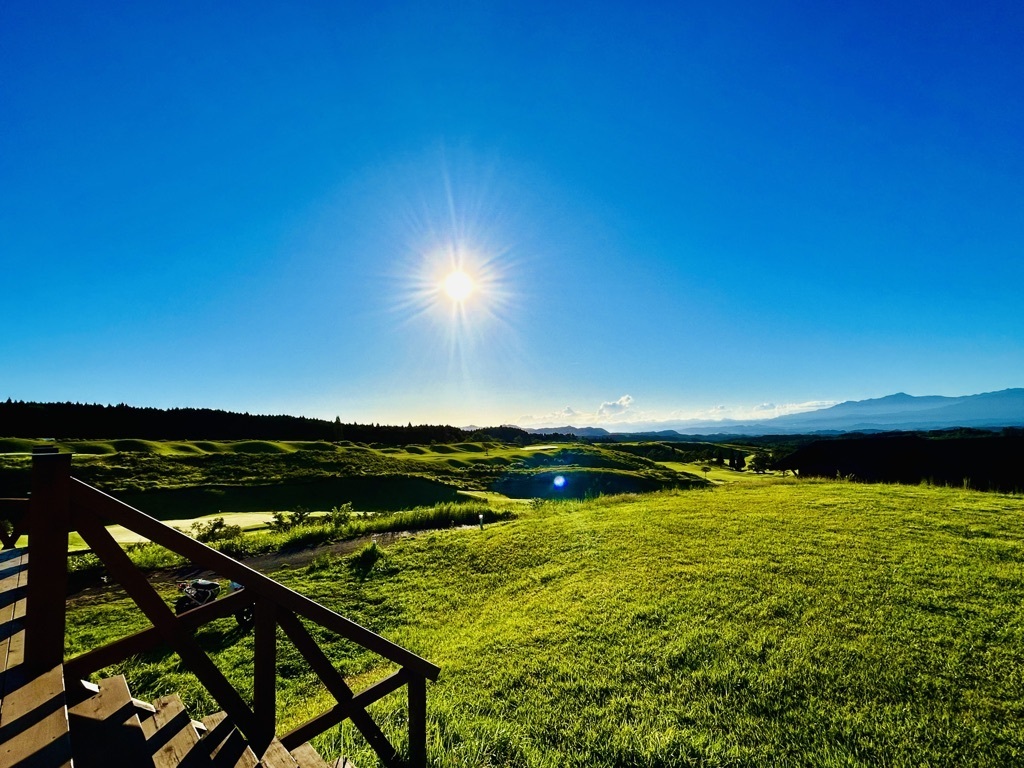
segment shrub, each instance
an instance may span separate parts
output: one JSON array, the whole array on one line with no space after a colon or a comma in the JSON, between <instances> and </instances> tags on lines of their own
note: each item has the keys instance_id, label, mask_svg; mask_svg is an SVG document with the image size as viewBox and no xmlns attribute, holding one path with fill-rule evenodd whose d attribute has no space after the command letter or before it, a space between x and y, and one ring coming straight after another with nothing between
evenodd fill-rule
<instances>
[{"instance_id":1,"label":"shrub","mask_svg":"<svg viewBox=\"0 0 1024 768\"><path fill-rule=\"evenodd\" d=\"M285 531L297 526L301 526L314 524L314 521L310 519L311 510L299 505L296 509L290 512L286 511L274 511L272 514L272 520L269 526L276 531Z\"/></svg>"},{"instance_id":2,"label":"shrub","mask_svg":"<svg viewBox=\"0 0 1024 768\"><path fill-rule=\"evenodd\" d=\"M349 501L339 506L333 507L328 514L327 518L331 526L336 529L343 528L348 525L352 517L353 511L352 505Z\"/></svg>"},{"instance_id":3,"label":"shrub","mask_svg":"<svg viewBox=\"0 0 1024 768\"><path fill-rule=\"evenodd\" d=\"M191 525L192 536L199 541L205 543L234 539L242 536L243 532L241 527L237 525L228 525L223 517L218 517L205 522L201 521L196 522Z\"/></svg>"},{"instance_id":4,"label":"shrub","mask_svg":"<svg viewBox=\"0 0 1024 768\"><path fill-rule=\"evenodd\" d=\"M366 579L373 568L383 556L383 552L377 545L376 541L372 541L349 559L349 566L354 573L362 580Z\"/></svg>"}]
</instances>

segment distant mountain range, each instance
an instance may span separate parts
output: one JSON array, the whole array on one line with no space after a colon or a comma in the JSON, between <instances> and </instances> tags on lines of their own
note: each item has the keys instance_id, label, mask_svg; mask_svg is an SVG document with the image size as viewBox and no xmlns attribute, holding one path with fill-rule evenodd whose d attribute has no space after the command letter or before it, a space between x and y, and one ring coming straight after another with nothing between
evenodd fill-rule
<instances>
[{"instance_id":1,"label":"distant mountain range","mask_svg":"<svg viewBox=\"0 0 1024 768\"><path fill-rule=\"evenodd\" d=\"M899 393L880 398L845 402L823 409L760 420L700 420L618 425L611 432L602 428L568 426L527 431L537 434L563 433L587 437L600 437L613 433L646 434L669 436L673 434L703 435L718 434L753 435L778 434L803 434L821 432L857 432L948 429L957 427L986 428L1024 426L1024 387L959 397L931 396L915 396Z\"/></svg>"}]
</instances>

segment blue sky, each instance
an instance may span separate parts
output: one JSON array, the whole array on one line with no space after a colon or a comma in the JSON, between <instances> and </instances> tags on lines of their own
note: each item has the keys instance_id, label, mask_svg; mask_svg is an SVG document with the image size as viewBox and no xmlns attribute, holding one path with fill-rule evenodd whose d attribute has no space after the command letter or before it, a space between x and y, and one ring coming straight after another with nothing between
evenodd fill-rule
<instances>
[{"instance_id":1,"label":"blue sky","mask_svg":"<svg viewBox=\"0 0 1024 768\"><path fill-rule=\"evenodd\" d=\"M53 3L44 1L0 7L0 277L4 307L0 338L0 397L301 414L366 422L608 424L718 415L745 417L895 393L960 395L1020 386L1024 380L1024 7L1015 2L955 3L641 3ZM465 302L455 303L439 288L446 274L460 266L477 285Z\"/></svg>"}]
</instances>

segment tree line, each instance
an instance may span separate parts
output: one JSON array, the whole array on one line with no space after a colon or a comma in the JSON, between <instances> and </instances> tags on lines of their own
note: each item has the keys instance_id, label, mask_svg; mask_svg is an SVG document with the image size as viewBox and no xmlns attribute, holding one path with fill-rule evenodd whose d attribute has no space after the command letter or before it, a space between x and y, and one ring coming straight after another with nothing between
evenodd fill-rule
<instances>
[{"instance_id":1,"label":"tree line","mask_svg":"<svg viewBox=\"0 0 1024 768\"><path fill-rule=\"evenodd\" d=\"M498 440L526 445L541 441L545 442L575 440L571 435L532 435L517 427L505 426L481 429L471 432L449 425L394 425L343 423L339 416L332 420L286 415L263 415L202 408L161 408L74 403L48 403L17 401L0 402L0 436L21 438L88 439L130 438L156 440L275 440L377 443L391 446L414 444L449 443L470 440Z\"/></svg>"}]
</instances>

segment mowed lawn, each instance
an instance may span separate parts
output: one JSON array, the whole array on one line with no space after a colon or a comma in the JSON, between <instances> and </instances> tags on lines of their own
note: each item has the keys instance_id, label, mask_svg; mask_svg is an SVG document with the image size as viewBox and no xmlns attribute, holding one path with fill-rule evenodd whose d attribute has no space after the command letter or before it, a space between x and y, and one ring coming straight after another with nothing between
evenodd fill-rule
<instances>
[{"instance_id":1,"label":"mowed lawn","mask_svg":"<svg viewBox=\"0 0 1024 768\"><path fill-rule=\"evenodd\" d=\"M440 664L442 677L428 688L430 756L432 766L850 766L1024 765L1024 498L941 488L782 480L702 490L524 506L520 519L484 528L422 535L391 544L367 576L346 560L321 558L308 568L278 571L275 577ZM307 675L290 667L282 673L279 704L284 728L327 705ZM124 668L139 695L154 695L179 682L173 659L151 658ZM94 600L74 613L71 646L87 628L94 641L104 613L125 617L124 608ZM319 742L326 754L346 752L362 767L377 763L348 726ZM210 645L244 690L252 663L241 663L252 638L225 650L226 629ZM369 679L382 673L370 658L329 642L326 649L355 678ZM404 742L404 696L392 695L374 709L396 742ZM193 706L201 710L211 703L193 695Z\"/></svg>"}]
</instances>

